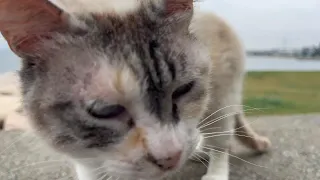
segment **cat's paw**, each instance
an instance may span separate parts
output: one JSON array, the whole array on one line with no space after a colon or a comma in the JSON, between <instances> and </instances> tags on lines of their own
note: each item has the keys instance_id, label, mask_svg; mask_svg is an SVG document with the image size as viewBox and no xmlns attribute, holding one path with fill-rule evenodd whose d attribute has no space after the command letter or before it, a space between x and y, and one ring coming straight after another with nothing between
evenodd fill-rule
<instances>
[{"instance_id":1,"label":"cat's paw","mask_svg":"<svg viewBox=\"0 0 320 180\"><path fill-rule=\"evenodd\" d=\"M229 177L226 175L205 175L200 179L203 180L229 180Z\"/></svg>"},{"instance_id":2,"label":"cat's paw","mask_svg":"<svg viewBox=\"0 0 320 180\"><path fill-rule=\"evenodd\" d=\"M258 152L260 153L264 153L269 151L271 147L271 142L268 138L263 136L260 136L256 138L255 141L255 145L254 149Z\"/></svg>"}]
</instances>

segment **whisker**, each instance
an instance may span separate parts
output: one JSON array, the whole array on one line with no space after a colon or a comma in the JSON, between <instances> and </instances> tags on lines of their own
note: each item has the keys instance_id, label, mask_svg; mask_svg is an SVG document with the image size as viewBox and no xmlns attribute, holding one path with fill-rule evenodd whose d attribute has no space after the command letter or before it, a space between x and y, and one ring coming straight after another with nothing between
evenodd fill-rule
<instances>
[{"instance_id":1,"label":"whisker","mask_svg":"<svg viewBox=\"0 0 320 180\"><path fill-rule=\"evenodd\" d=\"M243 131L236 131L238 130L245 127L247 125L244 125L236 128L234 128L230 130L219 132L211 132L214 133L230 133L234 135L240 136L244 136L246 135L236 134L239 133L247 134L247 132ZM252 125L254 123L252 122L248 122L247 126L248 125ZM207 134L207 135L211 133L200 133L203 134ZM255 137L250 137L253 138Z\"/></svg>"},{"instance_id":2,"label":"whisker","mask_svg":"<svg viewBox=\"0 0 320 180\"><path fill-rule=\"evenodd\" d=\"M244 137L253 138L254 140L254 137L245 135L239 135L231 133L227 134L229 133L222 133L224 134L220 134L209 136L204 137L204 139L216 137L218 137L230 135L234 135L240 137Z\"/></svg>"},{"instance_id":3,"label":"whisker","mask_svg":"<svg viewBox=\"0 0 320 180\"><path fill-rule=\"evenodd\" d=\"M218 112L229 107L238 106L242 106L240 105L231 105L221 108L207 116L207 117L201 120L198 124L199 125L200 125L205 121L211 117Z\"/></svg>"},{"instance_id":4,"label":"whisker","mask_svg":"<svg viewBox=\"0 0 320 180\"><path fill-rule=\"evenodd\" d=\"M69 175L64 177L63 177L60 179L58 180L65 180L69 178L72 178L73 180L73 175Z\"/></svg>"},{"instance_id":5,"label":"whisker","mask_svg":"<svg viewBox=\"0 0 320 180\"><path fill-rule=\"evenodd\" d=\"M258 167L267 169L267 167L266 167L252 163L243 159L239 157L226 152L221 151L214 149L216 147L212 146L214 147L209 147L212 145L208 145L208 147L204 146L203 147L203 148L217 152L226 154L230 156L240 160L251 165Z\"/></svg>"},{"instance_id":6,"label":"whisker","mask_svg":"<svg viewBox=\"0 0 320 180\"><path fill-rule=\"evenodd\" d=\"M103 174L101 178L100 178L96 180L102 180L108 176L108 174L106 173L104 174ZM111 176L106 180L108 180L113 177Z\"/></svg>"},{"instance_id":7,"label":"whisker","mask_svg":"<svg viewBox=\"0 0 320 180\"><path fill-rule=\"evenodd\" d=\"M232 112L234 113L229 113L216 118L211 121L210 121L207 123L203 125L198 128L200 130L203 128L213 124L220 121L221 120L227 117L228 117L241 113L239 112Z\"/></svg>"},{"instance_id":8,"label":"whisker","mask_svg":"<svg viewBox=\"0 0 320 180\"><path fill-rule=\"evenodd\" d=\"M201 130L204 131L205 131L217 129L221 129L223 127L210 127L212 128L208 128Z\"/></svg>"},{"instance_id":9,"label":"whisker","mask_svg":"<svg viewBox=\"0 0 320 180\"><path fill-rule=\"evenodd\" d=\"M202 159L209 164L209 161L205 158L198 154L197 155L198 157ZM203 153L208 154L207 152L202 151Z\"/></svg>"},{"instance_id":10,"label":"whisker","mask_svg":"<svg viewBox=\"0 0 320 180\"><path fill-rule=\"evenodd\" d=\"M95 168L96 169L89 171L92 173L96 173L96 175L103 174L101 173L106 173L104 168L106 167L102 166L99 166L101 167ZM102 172L99 172L100 171Z\"/></svg>"},{"instance_id":11,"label":"whisker","mask_svg":"<svg viewBox=\"0 0 320 180\"><path fill-rule=\"evenodd\" d=\"M33 166L42 165L44 165L48 163L64 163L67 161L63 160L52 160L48 161L45 161L37 162L23 166L18 167L11 170L11 171L15 171L25 168Z\"/></svg>"},{"instance_id":12,"label":"whisker","mask_svg":"<svg viewBox=\"0 0 320 180\"><path fill-rule=\"evenodd\" d=\"M197 154L195 154L194 157L200 161L207 169L209 167L199 158Z\"/></svg>"},{"instance_id":13,"label":"whisker","mask_svg":"<svg viewBox=\"0 0 320 180\"><path fill-rule=\"evenodd\" d=\"M14 144L20 141L24 139L22 138L26 138L29 133L28 132L24 132L26 133L21 134L19 138L16 138L18 139L13 142L3 150L0 152L0 156L1 155L9 149L14 145L16 145Z\"/></svg>"},{"instance_id":14,"label":"whisker","mask_svg":"<svg viewBox=\"0 0 320 180\"><path fill-rule=\"evenodd\" d=\"M240 114L244 112L247 112L257 109L257 108L253 109L249 109L245 110L242 112L235 112L226 114L216 118L206 123L198 128L200 130L203 128L215 123L218 122L223 119L227 117L232 116L238 114Z\"/></svg>"},{"instance_id":15,"label":"whisker","mask_svg":"<svg viewBox=\"0 0 320 180\"><path fill-rule=\"evenodd\" d=\"M235 165L230 162L228 162L229 165L237 167L237 165ZM214 157L213 158L215 157L211 154L207 156L210 156L210 158ZM208 154L210 153L203 151L202 150L203 153ZM222 147L221 149L223 149Z\"/></svg>"},{"instance_id":16,"label":"whisker","mask_svg":"<svg viewBox=\"0 0 320 180\"><path fill-rule=\"evenodd\" d=\"M230 106L226 106L222 108L221 108L214 112L209 115L198 123L198 125L199 125L204 122L204 121L208 119L215 114L224 109L231 107L245 107L253 109L260 110L259 108L256 108L244 105L228 105Z\"/></svg>"}]
</instances>

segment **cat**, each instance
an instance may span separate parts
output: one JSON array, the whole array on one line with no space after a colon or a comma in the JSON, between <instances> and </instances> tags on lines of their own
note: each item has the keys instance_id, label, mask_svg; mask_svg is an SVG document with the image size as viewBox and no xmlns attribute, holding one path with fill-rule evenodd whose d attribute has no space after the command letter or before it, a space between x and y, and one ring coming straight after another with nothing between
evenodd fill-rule
<instances>
[{"instance_id":1,"label":"cat","mask_svg":"<svg viewBox=\"0 0 320 180\"><path fill-rule=\"evenodd\" d=\"M110 7L107 0L99 0L93 9L92 1L80 0L84 4L77 6L76 0L68 5L67 1L55 1L56 5L46 0L0 0L0 29L13 52L22 58L22 68L20 72L24 107L37 133L55 150L68 156L74 164L79 180L96 180L109 176L114 176L133 180L144 179L160 179L174 173L186 163L195 153L209 160L207 172L201 179L206 180L228 180L229 173L228 158L231 137L234 132L243 144L259 152L267 151L270 146L270 140L254 132L244 118L241 104L244 73L244 55L242 47L236 35L224 21L212 13L193 12L193 0L169 0L139 1L131 0L128 11ZM206 137L206 133L223 135L210 138ZM74 8L68 12L70 6L82 9ZM236 113L226 116L230 111ZM117 1L112 0L115 6Z\"/></svg>"}]
</instances>

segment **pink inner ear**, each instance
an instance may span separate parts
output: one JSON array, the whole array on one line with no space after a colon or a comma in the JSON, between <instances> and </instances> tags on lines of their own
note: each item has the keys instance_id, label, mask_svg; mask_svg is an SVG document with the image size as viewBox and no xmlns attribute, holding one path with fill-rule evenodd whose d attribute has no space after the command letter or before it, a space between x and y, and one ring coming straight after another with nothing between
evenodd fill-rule
<instances>
[{"instance_id":1,"label":"pink inner ear","mask_svg":"<svg viewBox=\"0 0 320 180\"><path fill-rule=\"evenodd\" d=\"M193 0L167 0L166 3L167 14L169 15L179 12L181 12L193 9Z\"/></svg>"},{"instance_id":2,"label":"pink inner ear","mask_svg":"<svg viewBox=\"0 0 320 180\"><path fill-rule=\"evenodd\" d=\"M40 37L42 38L47 35L51 32L61 31L65 25L62 11L47 0L0 0L0 30L2 34L7 41L10 47L17 55L26 54L32 54L34 50L34 45L38 42Z\"/></svg>"}]
</instances>

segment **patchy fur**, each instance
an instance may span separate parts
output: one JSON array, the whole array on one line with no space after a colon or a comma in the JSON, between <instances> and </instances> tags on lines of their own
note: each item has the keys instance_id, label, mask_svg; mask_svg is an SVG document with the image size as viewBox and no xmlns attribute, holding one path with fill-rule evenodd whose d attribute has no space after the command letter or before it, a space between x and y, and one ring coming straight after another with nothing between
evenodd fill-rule
<instances>
[{"instance_id":1,"label":"patchy fur","mask_svg":"<svg viewBox=\"0 0 320 180\"><path fill-rule=\"evenodd\" d=\"M80 180L96 180L100 178L93 170L103 166L102 171L114 176L120 176L132 179L158 179L164 177L180 168L194 152L196 147L198 151L204 152L207 159L211 153L218 159L209 158L208 172L202 179L217 180L228 180L228 148L233 128L240 129L252 138L241 139L244 144L259 151L265 151L269 146L269 141L255 134L241 116L229 116L222 120L217 120L229 112L242 113L241 102L242 87L244 72L244 55L240 44L232 30L221 19L210 13L193 13L191 0L150 0L142 1L128 0L125 7L120 1L106 0L98 0L94 2L86 0L73 1L63 0L57 2L64 12L45 0L1 0L0 7L8 9L0 15L0 29L14 51L22 57L23 65L20 75L22 82L24 104L33 126L52 148L71 157L74 162ZM97 117L91 113L92 104L97 101L102 102L102 114L116 109L116 116ZM208 139L200 136L199 130L212 133L215 127L221 128L216 133L227 132L228 135ZM225 153L219 153L212 147L218 147ZM198 125L199 120L210 117ZM26 23L24 18L30 18ZM26 33L18 29L24 29Z\"/></svg>"}]
</instances>

